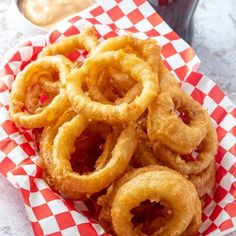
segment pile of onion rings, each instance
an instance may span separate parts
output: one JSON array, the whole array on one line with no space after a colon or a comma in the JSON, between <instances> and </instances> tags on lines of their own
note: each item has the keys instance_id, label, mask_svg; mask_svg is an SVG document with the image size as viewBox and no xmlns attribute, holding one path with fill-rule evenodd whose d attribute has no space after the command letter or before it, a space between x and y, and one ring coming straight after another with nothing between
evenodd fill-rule
<instances>
[{"instance_id":1,"label":"pile of onion rings","mask_svg":"<svg viewBox=\"0 0 236 236\"><path fill-rule=\"evenodd\" d=\"M39 55L37 60L26 66L17 76L10 95L10 116L17 126L34 129L35 141L39 144L40 164L43 170L43 177L52 189L68 199L85 201L94 216L108 233L120 236L167 235L195 235L201 223L201 204L205 194L210 194L214 191L215 181L215 156L217 149L217 136L208 114L201 106L182 90L174 77L166 68L161 58L161 49L153 39L138 39L128 34L108 39L100 43L94 28L87 28L79 34L63 39L59 42L44 48ZM83 62L72 62L68 57L74 50L87 50L87 56Z\"/></svg>"}]
</instances>

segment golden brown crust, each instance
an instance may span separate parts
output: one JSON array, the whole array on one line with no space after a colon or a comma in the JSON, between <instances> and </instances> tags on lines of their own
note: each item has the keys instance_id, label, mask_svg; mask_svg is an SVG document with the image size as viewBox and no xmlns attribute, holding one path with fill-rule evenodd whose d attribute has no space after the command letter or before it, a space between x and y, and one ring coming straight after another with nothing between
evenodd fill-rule
<instances>
[{"instance_id":1,"label":"golden brown crust","mask_svg":"<svg viewBox=\"0 0 236 236\"><path fill-rule=\"evenodd\" d=\"M149 138L152 143L159 141L159 142L167 147L171 150L178 153L185 154L191 153L201 142L206 135L207 129L208 117L206 113L200 105L195 101L191 97L178 87L170 88L168 92L163 92L158 95L157 99L152 102L149 107L149 111L147 121L147 130ZM190 120L188 124L186 124L177 116L176 111L177 109L183 110L188 112L188 116Z\"/></svg>"}]
</instances>

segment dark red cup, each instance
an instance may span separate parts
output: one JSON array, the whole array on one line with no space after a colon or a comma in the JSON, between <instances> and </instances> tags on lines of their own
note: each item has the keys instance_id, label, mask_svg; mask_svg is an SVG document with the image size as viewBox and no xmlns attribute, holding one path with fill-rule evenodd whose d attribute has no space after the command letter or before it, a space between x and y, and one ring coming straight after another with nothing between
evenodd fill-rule
<instances>
[{"instance_id":1,"label":"dark red cup","mask_svg":"<svg viewBox=\"0 0 236 236\"><path fill-rule=\"evenodd\" d=\"M155 9L163 18L170 26L173 30L181 36L186 41L191 44L193 33L193 16L197 6L199 0L149 0L149 1Z\"/></svg>"}]
</instances>

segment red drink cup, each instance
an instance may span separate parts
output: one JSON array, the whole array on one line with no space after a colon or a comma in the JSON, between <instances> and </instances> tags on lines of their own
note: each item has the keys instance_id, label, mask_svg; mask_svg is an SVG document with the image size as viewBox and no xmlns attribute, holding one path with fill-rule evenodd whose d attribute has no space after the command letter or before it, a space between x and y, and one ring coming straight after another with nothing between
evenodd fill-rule
<instances>
[{"instance_id":1,"label":"red drink cup","mask_svg":"<svg viewBox=\"0 0 236 236\"><path fill-rule=\"evenodd\" d=\"M149 1L155 9L172 28L172 29L188 42L191 43L193 30L193 15L196 9L199 0L149 0Z\"/></svg>"}]
</instances>

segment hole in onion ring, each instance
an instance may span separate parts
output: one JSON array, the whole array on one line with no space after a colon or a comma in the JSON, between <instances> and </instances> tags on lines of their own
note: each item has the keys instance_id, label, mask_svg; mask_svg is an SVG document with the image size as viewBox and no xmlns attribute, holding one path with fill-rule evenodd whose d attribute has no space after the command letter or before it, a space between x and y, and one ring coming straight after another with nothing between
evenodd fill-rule
<instances>
[{"instance_id":1,"label":"hole in onion ring","mask_svg":"<svg viewBox=\"0 0 236 236\"><path fill-rule=\"evenodd\" d=\"M75 144L75 151L71 154L71 158L70 160L73 171L74 171L80 174L86 174L94 171L95 169L95 165L98 158L103 152L106 137L111 130L112 129L108 126L103 124L98 123L90 126L86 129L76 141Z\"/></svg>"},{"instance_id":2,"label":"hole in onion ring","mask_svg":"<svg viewBox=\"0 0 236 236\"><path fill-rule=\"evenodd\" d=\"M134 215L131 221L133 222L134 227L141 227L141 230L144 234L151 235L165 224L166 220L166 219L170 219L172 216L172 212L162 203L152 202L149 200L145 200L137 207L131 210L130 212Z\"/></svg>"},{"instance_id":3,"label":"hole in onion ring","mask_svg":"<svg viewBox=\"0 0 236 236\"><path fill-rule=\"evenodd\" d=\"M42 92L40 95L39 102L41 106L42 106L47 103L47 102L49 98L46 93Z\"/></svg>"},{"instance_id":4,"label":"hole in onion ring","mask_svg":"<svg viewBox=\"0 0 236 236\"><path fill-rule=\"evenodd\" d=\"M70 160L73 171L80 173L78 174L83 174L91 172L95 170L95 164L98 157L102 154L104 142L104 138L97 134L92 134L88 132L83 132L83 133L76 141L75 146L76 148L74 152L71 156L71 160Z\"/></svg>"},{"instance_id":5,"label":"hole in onion ring","mask_svg":"<svg viewBox=\"0 0 236 236\"><path fill-rule=\"evenodd\" d=\"M27 88L27 91L25 99L25 103L23 109L24 112L28 112L29 114L33 114L38 112L49 104L59 92L60 87L59 76L59 72L56 70L51 69L53 68L49 68L46 70L40 70L36 71L32 77L32 81L33 81L32 85Z\"/></svg>"},{"instance_id":6,"label":"hole in onion ring","mask_svg":"<svg viewBox=\"0 0 236 236\"><path fill-rule=\"evenodd\" d=\"M189 114L189 111L185 110L184 111L180 109L176 109L175 112L176 114L182 121L184 123L187 125L189 125L191 121L191 118Z\"/></svg>"},{"instance_id":7,"label":"hole in onion ring","mask_svg":"<svg viewBox=\"0 0 236 236\"><path fill-rule=\"evenodd\" d=\"M184 123L187 125L189 125L193 119L194 120L196 118L195 115L196 117L194 110L192 109L187 110L185 106L184 108L180 101L176 100L173 100L175 108L175 110L174 110L176 114L182 121ZM172 112L171 110L170 112Z\"/></svg>"},{"instance_id":8,"label":"hole in onion ring","mask_svg":"<svg viewBox=\"0 0 236 236\"><path fill-rule=\"evenodd\" d=\"M25 106L23 107L23 111L27 111L29 114L33 114L39 112L41 107L42 108L46 106L51 103L51 102L57 94L56 93L48 92L44 91L41 84L39 83L38 83L28 88L28 91L26 97Z\"/></svg>"}]
</instances>

